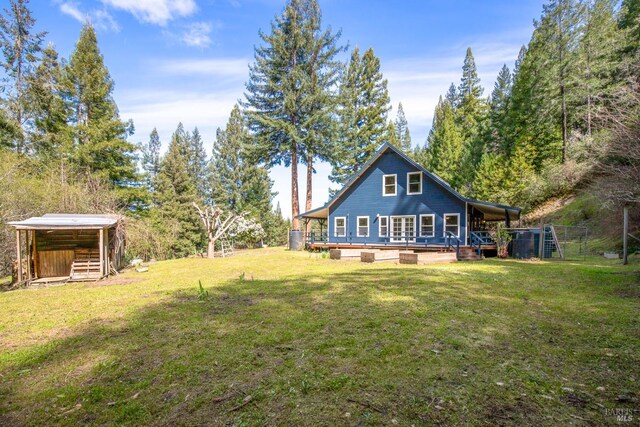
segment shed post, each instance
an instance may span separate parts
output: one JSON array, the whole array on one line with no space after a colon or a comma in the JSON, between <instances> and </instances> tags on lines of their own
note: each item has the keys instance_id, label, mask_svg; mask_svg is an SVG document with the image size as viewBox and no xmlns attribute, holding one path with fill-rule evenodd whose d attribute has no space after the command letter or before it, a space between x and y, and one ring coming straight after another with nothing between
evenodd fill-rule
<instances>
[{"instance_id":1,"label":"shed post","mask_svg":"<svg viewBox=\"0 0 640 427\"><path fill-rule=\"evenodd\" d=\"M104 276L104 230L102 227L99 231L99 248L100 268L101 276Z\"/></svg>"},{"instance_id":2,"label":"shed post","mask_svg":"<svg viewBox=\"0 0 640 427\"><path fill-rule=\"evenodd\" d=\"M627 265L628 263L628 206L624 206L623 223L623 265Z\"/></svg>"},{"instance_id":3,"label":"shed post","mask_svg":"<svg viewBox=\"0 0 640 427\"><path fill-rule=\"evenodd\" d=\"M22 266L21 245L21 233L19 229L17 229L16 232L16 239L17 261L17 277L18 283L22 283Z\"/></svg>"},{"instance_id":4,"label":"shed post","mask_svg":"<svg viewBox=\"0 0 640 427\"><path fill-rule=\"evenodd\" d=\"M31 237L32 232L26 229L25 234L26 255L27 265L27 281L30 282L32 278L31 263L30 237Z\"/></svg>"},{"instance_id":5,"label":"shed post","mask_svg":"<svg viewBox=\"0 0 640 427\"><path fill-rule=\"evenodd\" d=\"M32 254L34 267L33 276L35 278L39 277L38 276L38 268L37 249L36 230L32 230L32 249L33 253Z\"/></svg>"}]
</instances>

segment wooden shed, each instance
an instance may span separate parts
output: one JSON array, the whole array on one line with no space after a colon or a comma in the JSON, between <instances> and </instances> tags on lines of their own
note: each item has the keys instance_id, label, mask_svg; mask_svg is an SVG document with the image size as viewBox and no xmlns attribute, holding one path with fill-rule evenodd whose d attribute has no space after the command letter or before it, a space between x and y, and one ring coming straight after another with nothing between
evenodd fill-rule
<instances>
[{"instance_id":1,"label":"wooden shed","mask_svg":"<svg viewBox=\"0 0 640 427\"><path fill-rule=\"evenodd\" d=\"M121 268L124 261L125 238L122 218L116 215L98 214L47 214L40 217L34 217L21 221L9 222L16 230L16 243L17 259L16 278L19 283L38 283L98 280Z\"/></svg>"}]
</instances>

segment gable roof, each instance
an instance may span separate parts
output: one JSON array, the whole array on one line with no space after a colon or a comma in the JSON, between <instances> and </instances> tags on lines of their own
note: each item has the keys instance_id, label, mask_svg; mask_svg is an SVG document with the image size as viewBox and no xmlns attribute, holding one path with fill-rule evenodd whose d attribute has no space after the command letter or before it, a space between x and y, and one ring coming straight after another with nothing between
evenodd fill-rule
<instances>
[{"instance_id":1,"label":"gable roof","mask_svg":"<svg viewBox=\"0 0 640 427\"><path fill-rule=\"evenodd\" d=\"M330 206L340 199L346 192L387 150L391 151L403 159L419 171L425 174L455 197L462 201L471 205L482 211L488 210L492 211L501 210L508 212L511 219L511 213L515 213L516 219L520 217L520 208L469 199L462 196L456 191L444 180L436 174L429 171L408 156L395 146L387 142L383 144L380 148L363 166L360 170L351 176L340 191L339 191L323 206L298 215L298 217L315 218L327 218Z\"/></svg>"},{"instance_id":2,"label":"gable roof","mask_svg":"<svg viewBox=\"0 0 640 427\"><path fill-rule=\"evenodd\" d=\"M40 217L33 217L20 221L12 221L7 223L17 229L97 229L110 227L116 224L119 218L117 215L103 214L46 214Z\"/></svg>"}]
</instances>

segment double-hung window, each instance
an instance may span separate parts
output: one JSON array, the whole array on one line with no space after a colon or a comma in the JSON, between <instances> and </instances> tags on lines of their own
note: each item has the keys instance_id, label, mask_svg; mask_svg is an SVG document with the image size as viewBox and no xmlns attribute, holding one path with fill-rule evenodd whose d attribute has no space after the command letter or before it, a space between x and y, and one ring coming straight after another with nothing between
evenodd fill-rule
<instances>
[{"instance_id":1,"label":"double-hung window","mask_svg":"<svg viewBox=\"0 0 640 427\"><path fill-rule=\"evenodd\" d=\"M408 172L407 175L407 195L417 195L422 194L422 172Z\"/></svg>"},{"instance_id":2,"label":"double-hung window","mask_svg":"<svg viewBox=\"0 0 640 427\"><path fill-rule=\"evenodd\" d=\"M460 236L460 215L456 213L457 214L444 214L444 227L445 237L449 232L458 237Z\"/></svg>"},{"instance_id":3,"label":"double-hung window","mask_svg":"<svg viewBox=\"0 0 640 427\"><path fill-rule=\"evenodd\" d=\"M383 217L379 217L378 222L379 220L379 237L387 237L388 235L388 217L384 216Z\"/></svg>"},{"instance_id":4,"label":"double-hung window","mask_svg":"<svg viewBox=\"0 0 640 427\"><path fill-rule=\"evenodd\" d=\"M346 217L335 217L334 220L334 236L337 237L345 237L346 235Z\"/></svg>"},{"instance_id":5,"label":"double-hung window","mask_svg":"<svg viewBox=\"0 0 640 427\"><path fill-rule=\"evenodd\" d=\"M368 237L369 235L369 217L367 216L358 216L357 219L357 237Z\"/></svg>"},{"instance_id":6,"label":"double-hung window","mask_svg":"<svg viewBox=\"0 0 640 427\"><path fill-rule=\"evenodd\" d=\"M383 175L383 196L395 196L397 193L397 175L393 174L388 175Z\"/></svg>"},{"instance_id":7,"label":"double-hung window","mask_svg":"<svg viewBox=\"0 0 640 427\"><path fill-rule=\"evenodd\" d=\"M420 216L420 237L434 237L435 223L435 214L424 214Z\"/></svg>"}]
</instances>

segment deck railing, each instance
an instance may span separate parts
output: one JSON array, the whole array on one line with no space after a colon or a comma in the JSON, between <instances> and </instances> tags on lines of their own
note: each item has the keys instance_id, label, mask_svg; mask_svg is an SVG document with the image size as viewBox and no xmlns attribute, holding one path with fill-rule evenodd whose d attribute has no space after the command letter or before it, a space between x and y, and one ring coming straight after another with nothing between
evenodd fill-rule
<instances>
[{"instance_id":1,"label":"deck railing","mask_svg":"<svg viewBox=\"0 0 640 427\"><path fill-rule=\"evenodd\" d=\"M477 250L478 255L481 255L481 250L483 245L494 245L495 241L492 235L487 231L471 231L469 237L469 245Z\"/></svg>"},{"instance_id":2,"label":"deck railing","mask_svg":"<svg viewBox=\"0 0 640 427\"><path fill-rule=\"evenodd\" d=\"M454 244L455 244L456 252L456 257L459 258L460 256L460 245L461 241L460 238L453 233L449 231L448 230L445 234L445 240L446 244L449 249L452 249Z\"/></svg>"}]
</instances>

